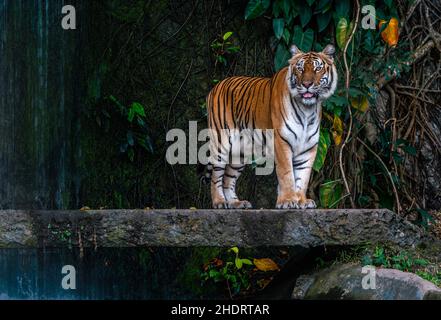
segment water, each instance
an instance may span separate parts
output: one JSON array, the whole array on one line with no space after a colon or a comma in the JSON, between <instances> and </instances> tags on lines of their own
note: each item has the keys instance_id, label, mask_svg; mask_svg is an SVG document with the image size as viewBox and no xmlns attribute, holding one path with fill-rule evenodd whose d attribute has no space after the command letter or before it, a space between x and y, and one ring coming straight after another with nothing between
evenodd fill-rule
<instances>
[{"instance_id":1,"label":"water","mask_svg":"<svg viewBox=\"0 0 441 320\"><path fill-rule=\"evenodd\" d=\"M79 156L81 152L79 140L80 125L78 119L84 104L85 81L82 81L83 73L84 55L80 50L84 45L86 33L81 23L76 31L66 31L61 28L61 9L64 4L64 0L0 0L0 182L0 208L24 209L29 208L47 208L58 209L79 207ZM83 23L87 18L86 1L72 1L82 15Z\"/></svg>"},{"instance_id":2,"label":"water","mask_svg":"<svg viewBox=\"0 0 441 320\"><path fill-rule=\"evenodd\" d=\"M201 287L196 277L186 278L186 272L194 272L186 262L187 257L191 257L191 249L163 248L148 249L132 248L112 248L86 249L82 252L76 249L60 248L53 249L0 249L0 299L78 299L83 300L96 299L100 300L119 299L194 299L200 296L191 288L193 285ZM62 280L66 275L61 273L64 265L71 265L75 267L76 273L76 290L65 290L62 286Z\"/></svg>"}]
</instances>

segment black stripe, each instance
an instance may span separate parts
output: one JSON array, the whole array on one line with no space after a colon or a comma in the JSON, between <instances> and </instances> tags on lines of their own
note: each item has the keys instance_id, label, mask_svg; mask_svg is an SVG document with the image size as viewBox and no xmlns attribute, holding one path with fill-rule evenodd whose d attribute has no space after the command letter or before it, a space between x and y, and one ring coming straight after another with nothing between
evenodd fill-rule
<instances>
[{"instance_id":1,"label":"black stripe","mask_svg":"<svg viewBox=\"0 0 441 320\"><path fill-rule=\"evenodd\" d=\"M300 161L295 161L293 162L293 166L296 167L303 165L309 161L311 159L306 159L308 160Z\"/></svg>"},{"instance_id":2,"label":"black stripe","mask_svg":"<svg viewBox=\"0 0 441 320\"><path fill-rule=\"evenodd\" d=\"M313 146L302 152L295 157L297 157L306 153L310 151L316 146L317 146L318 143L315 143Z\"/></svg>"},{"instance_id":3,"label":"black stripe","mask_svg":"<svg viewBox=\"0 0 441 320\"><path fill-rule=\"evenodd\" d=\"M302 126L303 127L304 127L304 123L303 122L297 111L296 105L292 99L292 95L290 98L292 106L294 110L296 116Z\"/></svg>"},{"instance_id":4,"label":"black stripe","mask_svg":"<svg viewBox=\"0 0 441 320\"><path fill-rule=\"evenodd\" d=\"M313 137L318 133L320 126L318 125L315 131L307 140L308 143L312 137Z\"/></svg>"},{"instance_id":5,"label":"black stripe","mask_svg":"<svg viewBox=\"0 0 441 320\"><path fill-rule=\"evenodd\" d=\"M287 143L290 148L292 153L294 153L294 151L290 143L281 135L280 136L280 132L279 134L280 138L286 143Z\"/></svg>"}]
</instances>

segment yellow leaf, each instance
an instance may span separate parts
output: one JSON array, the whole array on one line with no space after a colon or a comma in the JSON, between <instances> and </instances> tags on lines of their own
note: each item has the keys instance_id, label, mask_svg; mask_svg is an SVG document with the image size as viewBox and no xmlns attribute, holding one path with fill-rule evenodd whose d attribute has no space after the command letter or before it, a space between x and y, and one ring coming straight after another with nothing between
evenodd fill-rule
<instances>
[{"instance_id":1,"label":"yellow leaf","mask_svg":"<svg viewBox=\"0 0 441 320\"><path fill-rule=\"evenodd\" d=\"M253 260L254 264L258 270L266 272L269 271L279 271L280 269L276 263L271 259L267 258L264 258L260 259L255 259Z\"/></svg>"},{"instance_id":2,"label":"yellow leaf","mask_svg":"<svg viewBox=\"0 0 441 320\"><path fill-rule=\"evenodd\" d=\"M350 100L352 107L362 112L366 112L367 111L369 107L369 103L367 97L365 96L358 96L360 97L352 98Z\"/></svg>"},{"instance_id":3,"label":"yellow leaf","mask_svg":"<svg viewBox=\"0 0 441 320\"><path fill-rule=\"evenodd\" d=\"M397 45L399 36L399 23L397 19L393 17L394 18L391 18L387 26L381 33L381 35L383 39L389 46L394 47ZM380 29L386 22L385 20L381 20L379 24Z\"/></svg>"},{"instance_id":4,"label":"yellow leaf","mask_svg":"<svg viewBox=\"0 0 441 320\"><path fill-rule=\"evenodd\" d=\"M80 207L80 211L86 211L91 210L90 207L86 206L85 206L81 208Z\"/></svg>"},{"instance_id":5,"label":"yellow leaf","mask_svg":"<svg viewBox=\"0 0 441 320\"><path fill-rule=\"evenodd\" d=\"M338 146L341 144L343 133L343 125L342 121L339 116L334 115L333 124L333 133L332 131L334 141L337 146Z\"/></svg>"},{"instance_id":6,"label":"yellow leaf","mask_svg":"<svg viewBox=\"0 0 441 320\"><path fill-rule=\"evenodd\" d=\"M188 209L193 210L197 210L197 208L195 207L191 207Z\"/></svg>"}]
</instances>

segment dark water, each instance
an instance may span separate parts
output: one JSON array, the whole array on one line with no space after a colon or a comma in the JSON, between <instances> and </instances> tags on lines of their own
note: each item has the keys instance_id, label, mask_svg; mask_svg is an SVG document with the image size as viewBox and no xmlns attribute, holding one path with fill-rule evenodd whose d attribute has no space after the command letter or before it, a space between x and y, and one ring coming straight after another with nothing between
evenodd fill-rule
<instances>
[{"instance_id":1,"label":"dark water","mask_svg":"<svg viewBox=\"0 0 441 320\"><path fill-rule=\"evenodd\" d=\"M96 251L92 249L86 249L82 254L79 250L63 249L0 249L0 299L146 299L194 299L200 297L197 293L191 290L192 285L201 287L196 277L192 276L188 277L186 273L196 271L186 262L192 254L190 249L169 248L151 249L128 248L100 249ZM71 265L75 267L76 273L76 290L65 290L62 286L62 280L66 275L61 273L64 265Z\"/></svg>"}]
</instances>

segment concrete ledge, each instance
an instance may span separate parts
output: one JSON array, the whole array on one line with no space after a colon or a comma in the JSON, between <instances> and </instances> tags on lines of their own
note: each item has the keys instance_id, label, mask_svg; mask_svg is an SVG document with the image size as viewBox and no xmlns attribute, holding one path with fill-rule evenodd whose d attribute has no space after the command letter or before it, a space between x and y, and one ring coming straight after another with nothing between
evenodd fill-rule
<instances>
[{"instance_id":1,"label":"concrete ledge","mask_svg":"<svg viewBox=\"0 0 441 320\"><path fill-rule=\"evenodd\" d=\"M356 245L368 242L388 242L403 246L414 246L425 240L425 236L420 229L388 210L382 209L339 210L183 210L164 209L160 210L41 211L0 210L0 248L73 247L114 247L159 246L183 247L192 246L231 246L235 245L244 247L267 246L291 246L314 247L324 245Z\"/></svg>"}]
</instances>

